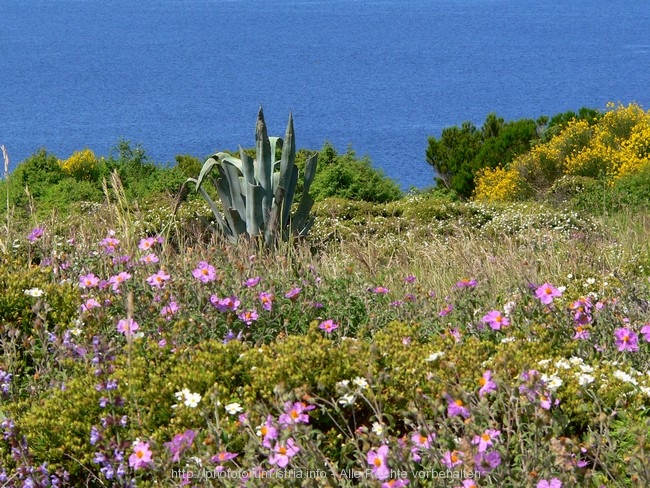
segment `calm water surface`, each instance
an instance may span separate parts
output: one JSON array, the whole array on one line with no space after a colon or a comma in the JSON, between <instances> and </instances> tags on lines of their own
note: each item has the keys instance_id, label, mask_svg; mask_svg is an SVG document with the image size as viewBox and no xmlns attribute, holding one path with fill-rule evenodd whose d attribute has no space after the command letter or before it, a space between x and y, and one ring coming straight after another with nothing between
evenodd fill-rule
<instances>
[{"instance_id":1,"label":"calm water surface","mask_svg":"<svg viewBox=\"0 0 650 488\"><path fill-rule=\"evenodd\" d=\"M298 146L317 149L329 140L342 152L349 145L406 187L431 185L433 174L424 157L428 135L439 135L443 127L470 120L479 125L493 111L507 119L538 116L588 106L603 109L608 101L633 102L650 109L650 4L645 0L437 0L371 1L349 0L167 0L163 1L29 0L0 1L0 144L7 146L13 165L43 146L63 159L85 146L104 156L123 138L142 145L156 162L171 162L179 152L204 157L213 151L253 145L255 117L262 103L271 135L283 135L289 111L293 111Z\"/></svg>"}]
</instances>

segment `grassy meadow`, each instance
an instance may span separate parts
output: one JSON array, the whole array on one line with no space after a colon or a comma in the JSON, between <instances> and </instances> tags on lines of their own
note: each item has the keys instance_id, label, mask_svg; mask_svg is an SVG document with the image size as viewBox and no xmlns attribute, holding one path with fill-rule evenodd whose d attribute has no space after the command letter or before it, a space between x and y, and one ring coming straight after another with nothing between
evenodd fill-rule
<instances>
[{"instance_id":1,"label":"grassy meadow","mask_svg":"<svg viewBox=\"0 0 650 488\"><path fill-rule=\"evenodd\" d=\"M83 486L530 487L650 487L650 212L639 179L648 166L620 175L575 175L556 168L559 177L534 195L522 169L501 201L485 189L495 170L485 170L477 188L485 198L463 199L443 190L415 191L399 196L381 174L372 184L385 186L388 197L374 202L325 193L332 180L316 182L315 222L309 235L266 249L253 240L234 245L210 229L210 208L198 197L177 198L185 158L173 170L137 172L143 156L125 150L117 159L94 166L57 160L42 152L5 177L0 193L6 199L0 241L0 487ZM61 168L64 172L48 183L87 197L61 203L62 196L34 183L27 193L10 185L30 171L42 182ZM331 155L327 170L338 178L351 166L369 169L352 154ZM524 166L516 157L508 172ZM526 168L536 167L527 152ZM161 191L162 181L175 191ZM149 185L144 174L155 173Z\"/></svg>"}]
</instances>

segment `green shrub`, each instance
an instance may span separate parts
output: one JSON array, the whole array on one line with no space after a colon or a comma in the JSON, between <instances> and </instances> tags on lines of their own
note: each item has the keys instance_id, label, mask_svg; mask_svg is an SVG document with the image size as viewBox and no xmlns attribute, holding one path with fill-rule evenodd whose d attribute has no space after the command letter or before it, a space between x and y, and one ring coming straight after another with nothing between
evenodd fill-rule
<instances>
[{"instance_id":1,"label":"green shrub","mask_svg":"<svg viewBox=\"0 0 650 488\"><path fill-rule=\"evenodd\" d=\"M373 167L369 158L357 159L355 152L349 148L345 154L339 155L331 144L326 144L319 154L319 163L316 175L311 186L311 193L317 201L330 197L339 197L357 201L361 200L370 202L383 203L396 200L401 197L401 191L398 185L379 170Z\"/></svg>"},{"instance_id":2,"label":"green shrub","mask_svg":"<svg viewBox=\"0 0 650 488\"><path fill-rule=\"evenodd\" d=\"M573 195L571 199L573 205L580 210L598 214L605 212L647 209L650 205L650 186L648 182L650 178L650 165L646 165L640 172L623 176L612 182L594 180Z\"/></svg>"},{"instance_id":3,"label":"green shrub","mask_svg":"<svg viewBox=\"0 0 650 488\"><path fill-rule=\"evenodd\" d=\"M54 210L64 215L69 214L72 204L83 202L101 202L103 199L103 193L96 182L75 179L75 178L68 177L61 180L47 189L47 190L39 200L38 205L38 209L43 216L49 214Z\"/></svg>"},{"instance_id":4,"label":"green shrub","mask_svg":"<svg viewBox=\"0 0 650 488\"><path fill-rule=\"evenodd\" d=\"M203 165L200 159L194 156L190 155L182 155L180 154L175 156L177 167L185 177L190 178L197 178L200 172Z\"/></svg>"},{"instance_id":5,"label":"green shrub","mask_svg":"<svg viewBox=\"0 0 650 488\"><path fill-rule=\"evenodd\" d=\"M65 177L63 170L60 165L56 156L49 153L43 148L19 164L10 176L9 181L10 204L18 207L22 214L26 215L29 209L29 198L26 192L27 187L31 196L37 200L47 194L51 187L55 185Z\"/></svg>"}]
</instances>

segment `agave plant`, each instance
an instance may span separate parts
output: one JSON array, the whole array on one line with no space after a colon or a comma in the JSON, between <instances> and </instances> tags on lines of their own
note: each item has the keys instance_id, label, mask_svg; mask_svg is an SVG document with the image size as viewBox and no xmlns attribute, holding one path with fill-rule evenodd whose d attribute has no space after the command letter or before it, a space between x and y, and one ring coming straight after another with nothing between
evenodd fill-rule
<instances>
[{"instance_id":1,"label":"agave plant","mask_svg":"<svg viewBox=\"0 0 650 488\"><path fill-rule=\"evenodd\" d=\"M291 236L305 236L313 222L310 212L314 202L308 191L316 173L317 153L306 160L302 193L299 204L293 215L291 211L297 185L299 172L295 163L296 149L292 115L290 114L285 138L268 136L262 108L260 107L256 127L256 158L252 158L240 147L240 159L224 152L218 152L206 160L197 178L190 178L186 181L195 183L196 191L200 191L210 206L221 231L232 242L237 243L242 236L251 237L263 236L266 247L273 247L279 238L286 241ZM222 212L204 187L206 181L210 181L216 189L222 205ZM275 152L281 148L281 158L277 161ZM211 172L216 168L218 172L217 178Z\"/></svg>"}]
</instances>

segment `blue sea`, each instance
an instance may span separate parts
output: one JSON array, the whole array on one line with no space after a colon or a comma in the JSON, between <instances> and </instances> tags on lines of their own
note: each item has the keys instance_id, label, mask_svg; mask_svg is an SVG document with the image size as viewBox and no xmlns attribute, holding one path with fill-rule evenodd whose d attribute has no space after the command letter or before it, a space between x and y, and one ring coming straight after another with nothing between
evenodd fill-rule
<instances>
[{"instance_id":1,"label":"blue sea","mask_svg":"<svg viewBox=\"0 0 650 488\"><path fill-rule=\"evenodd\" d=\"M143 0L1 0L0 5L0 143L6 146L13 166L43 146L62 159L87 146L99 155L108 155L121 138L141 145L156 162L171 163L179 153L205 157L215 151L253 145L256 114L262 104L271 136L284 134L289 112L293 112L298 147L320 149L327 140L342 152L350 147L407 188L432 185L434 172L424 159L428 135L439 136L443 128L469 120L480 126L490 111L507 119L532 118L587 106L604 109L607 102L636 103L650 109L650 3L646 0Z\"/></svg>"}]
</instances>

